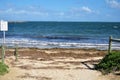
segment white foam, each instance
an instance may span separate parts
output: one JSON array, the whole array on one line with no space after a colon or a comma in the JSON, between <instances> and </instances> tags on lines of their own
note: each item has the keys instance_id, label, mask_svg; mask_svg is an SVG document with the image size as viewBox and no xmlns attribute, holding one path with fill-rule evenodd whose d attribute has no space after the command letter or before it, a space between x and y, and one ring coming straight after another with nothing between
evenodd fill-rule
<instances>
[{"instance_id":1,"label":"white foam","mask_svg":"<svg viewBox=\"0 0 120 80\"><path fill-rule=\"evenodd\" d=\"M77 42L64 42L50 41L36 40L25 38L6 38L6 44L7 46L11 46L14 47L16 43L17 44L18 44L19 47L28 47L43 48L91 48L102 49L106 49L104 50L108 49L108 44L93 43L89 43ZM113 43L112 45L112 49L115 49L120 50L120 42L119 44L117 43ZM2 39L0 39L0 44L2 44Z\"/></svg>"}]
</instances>

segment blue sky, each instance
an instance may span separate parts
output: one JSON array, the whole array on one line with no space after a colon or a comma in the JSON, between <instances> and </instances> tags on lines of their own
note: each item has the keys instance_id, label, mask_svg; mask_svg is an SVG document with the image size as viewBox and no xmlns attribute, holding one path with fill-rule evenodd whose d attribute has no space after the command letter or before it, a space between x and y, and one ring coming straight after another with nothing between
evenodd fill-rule
<instances>
[{"instance_id":1,"label":"blue sky","mask_svg":"<svg viewBox=\"0 0 120 80\"><path fill-rule=\"evenodd\" d=\"M94 21L111 22L120 22L120 0L0 0L0 20L15 21Z\"/></svg>"}]
</instances>

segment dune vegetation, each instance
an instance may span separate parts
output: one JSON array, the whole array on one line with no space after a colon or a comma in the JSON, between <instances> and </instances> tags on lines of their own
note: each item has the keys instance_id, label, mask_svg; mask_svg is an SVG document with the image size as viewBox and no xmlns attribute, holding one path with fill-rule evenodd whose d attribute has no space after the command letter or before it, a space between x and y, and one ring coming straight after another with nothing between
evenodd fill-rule
<instances>
[{"instance_id":1,"label":"dune vegetation","mask_svg":"<svg viewBox=\"0 0 120 80\"><path fill-rule=\"evenodd\" d=\"M4 65L1 61L0 64L0 75L5 75L3 74L8 73L9 69L8 71L9 67L5 64Z\"/></svg>"},{"instance_id":2,"label":"dune vegetation","mask_svg":"<svg viewBox=\"0 0 120 80\"><path fill-rule=\"evenodd\" d=\"M120 71L120 52L119 51L116 51L112 52L108 54L102 59L100 63L95 66L96 69L101 71L103 74L107 74L113 72Z\"/></svg>"}]
</instances>

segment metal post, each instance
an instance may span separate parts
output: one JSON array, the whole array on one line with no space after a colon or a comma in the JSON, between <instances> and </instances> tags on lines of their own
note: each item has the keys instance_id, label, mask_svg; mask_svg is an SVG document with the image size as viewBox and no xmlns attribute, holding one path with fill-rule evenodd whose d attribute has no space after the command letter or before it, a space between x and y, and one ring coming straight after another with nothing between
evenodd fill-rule
<instances>
[{"instance_id":1,"label":"metal post","mask_svg":"<svg viewBox=\"0 0 120 80\"><path fill-rule=\"evenodd\" d=\"M109 39L109 44L108 53L111 53L111 49L112 43L112 36L110 36Z\"/></svg>"},{"instance_id":2,"label":"metal post","mask_svg":"<svg viewBox=\"0 0 120 80\"><path fill-rule=\"evenodd\" d=\"M3 48L4 52L4 59L5 57L5 31L3 31L3 46L4 50Z\"/></svg>"},{"instance_id":3,"label":"metal post","mask_svg":"<svg viewBox=\"0 0 120 80\"><path fill-rule=\"evenodd\" d=\"M5 31L3 31L3 44L5 47Z\"/></svg>"}]
</instances>

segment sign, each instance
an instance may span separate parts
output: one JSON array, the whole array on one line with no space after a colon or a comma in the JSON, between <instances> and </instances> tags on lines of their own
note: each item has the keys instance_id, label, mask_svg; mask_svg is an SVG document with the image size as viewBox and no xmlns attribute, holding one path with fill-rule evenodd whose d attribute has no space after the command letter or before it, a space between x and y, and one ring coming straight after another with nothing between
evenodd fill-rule
<instances>
[{"instance_id":1,"label":"sign","mask_svg":"<svg viewBox=\"0 0 120 80\"><path fill-rule=\"evenodd\" d=\"M8 31L8 22L6 21L0 21L0 31Z\"/></svg>"},{"instance_id":2,"label":"sign","mask_svg":"<svg viewBox=\"0 0 120 80\"><path fill-rule=\"evenodd\" d=\"M5 48L5 31L8 31L8 22L6 21L2 21L1 19L0 24L0 31L3 31L3 44L2 53L1 57L2 55L2 63L4 63L5 51L4 46Z\"/></svg>"}]
</instances>

